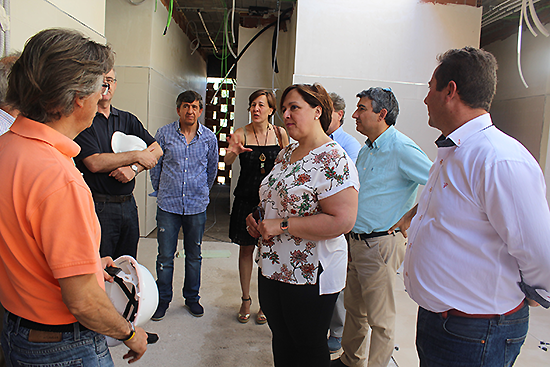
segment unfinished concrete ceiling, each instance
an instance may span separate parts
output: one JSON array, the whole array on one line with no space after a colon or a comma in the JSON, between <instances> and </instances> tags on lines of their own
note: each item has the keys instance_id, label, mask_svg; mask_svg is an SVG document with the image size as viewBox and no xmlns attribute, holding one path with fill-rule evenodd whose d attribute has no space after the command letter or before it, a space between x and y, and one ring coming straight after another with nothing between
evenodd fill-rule
<instances>
[{"instance_id":1,"label":"unfinished concrete ceiling","mask_svg":"<svg viewBox=\"0 0 550 367\"><path fill-rule=\"evenodd\" d=\"M186 33L197 48L206 58L215 54L221 57L225 52L230 54L225 37L226 22L231 45L233 52L237 54L238 45L234 43L231 35L232 23L235 34L234 39L238 41L238 25L251 28L264 26L277 19L278 12L290 14L297 0L174 0L173 17ZM481 41L481 47L497 40L503 39L517 32L522 0L420 0L426 2L463 4L473 6L483 6ZM533 0L538 16L543 24L550 22L550 0ZM171 0L161 0L168 8Z\"/></svg>"}]
</instances>

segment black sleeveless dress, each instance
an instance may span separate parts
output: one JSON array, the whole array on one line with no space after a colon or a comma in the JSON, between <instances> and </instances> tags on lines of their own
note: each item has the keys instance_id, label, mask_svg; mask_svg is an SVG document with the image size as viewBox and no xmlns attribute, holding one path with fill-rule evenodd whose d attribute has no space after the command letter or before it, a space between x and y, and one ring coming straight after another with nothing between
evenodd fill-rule
<instances>
[{"instance_id":1,"label":"black sleeveless dress","mask_svg":"<svg viewBox=\"0 0 550 367\"><path fill-rule=\"evenodd\" d=\"M255 246L258 240L249 235L246 229L246 218L260 202L259 195L259 187L262 181L274 167L274 162L281 148L279 145L258 146L254 145L245 145L245 147L253 150L250 152L244 152L239 155L240 163L240 173L237 185L234 191L234 200L231 213L229 231L229 237L235 244L246 246ZM266 158L264 162L264 173L261 173L260 161L259 158L263 152Z\"/></svg>"}]
</instances>

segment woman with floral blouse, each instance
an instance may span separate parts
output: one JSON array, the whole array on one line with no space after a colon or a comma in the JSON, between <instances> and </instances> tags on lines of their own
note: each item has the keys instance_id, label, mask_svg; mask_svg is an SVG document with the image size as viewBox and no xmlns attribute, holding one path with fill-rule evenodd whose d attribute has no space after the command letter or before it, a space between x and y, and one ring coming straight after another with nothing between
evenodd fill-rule
<instances>
[{"instance_id":1,"label":"woman with floral blouse","mask_svg":"<svg viewBox=\"0 0 550 367\"><path fill-rule=\"evenodd\" d=\"M332 103L325 89L320 85L295 84L287 88L281 97L281 108L288 133L297 143L291 144L281 151L270 174L263 180L260 189L260 203L258 212L247 217L248 232L254 237L261 237L258 243L259 287L260 306L265 313L272 333L272 344L275 366L293 367L314 366L318 367L329 366L330 358L326 340L331 317L338 292L344 288L347 263L347 245L343 235L351 230L356 220L359 183L355 166L344 150L325 133L331 121Z\"/></svg>"}]
</instances>

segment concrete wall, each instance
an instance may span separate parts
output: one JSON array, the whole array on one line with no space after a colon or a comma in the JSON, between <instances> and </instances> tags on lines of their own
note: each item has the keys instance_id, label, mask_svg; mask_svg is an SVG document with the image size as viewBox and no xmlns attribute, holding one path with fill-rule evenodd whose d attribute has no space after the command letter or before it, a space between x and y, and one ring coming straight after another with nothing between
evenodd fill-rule
<instances>
[{"instance_id":1,"label":"concrete wall","mask_svg":"<svg viewBox=\"0 0 550 367\"><path fill-rule=\"evenodd\" d=\"M547 199L550 198L550 149L548 149L550 120L550 67L548 61L550 57L550 39L539 34L536 38L525 28L523 32L522 49L522 64L523 74L529 88L525 88L522 83L518 72L516 51L517 47L517 33L504 40L495 42L484 48L494 54L499 64L497 92L491 110L495 125L521 142L539 162L545 173L547 189ZM548 24L546 29L550 29Z\"/></svg>"},{"instance_id":2,"label":"concrete wall","mask_svg":"<svg viewBox=\"0 0 550 367\"><path fill-rule=\"evenodd\" d=\"M245 126L249 121L248 104L248 96L257 89L274 89L278 98L287 86L292 84L294 69L296 34L296 17L295 13L287 24L287 32L279 32L279 43L277 53L279 73L273 73L272 64L272 37L276 26L272 27L263 33L248 49L238 63L237 68L237 79L234 129ZM254 29L239 27L239 53L262 28ZM232 172L231 193L235 188L240 170L238 158L232 165ZM278 110L273 121L277 125L283 125ZM233 196L230 198L232 204Z\"/></svg>"},{"instance_id":3,"label":"concrete wall","mask_svg":"<svg viewBox=\"0 0 550 367\"><path fill-rule=\"evenodd\" d=\"M27 39L41 30L54 27L69 28L75 29L80 31L95 41L105 43L105 0L86 0L86 2L70 0L11 0L10 5L10 20L11 50L22 50Z\"/></svg>"},{"instance_id":4,"label":"concrete wall","mask_svg":"<svg viewBox=\"0 0 550 367\"><path fill-rule=\"evenodd\" d=\"M159 0L157 12L154 12L155 0L146 0L139 5L132 5L126 0L88 0L84 1L64 0L11 0L11 50L22 50L27 39L42 29L54 27L60 27L77 29L97 42L109 42L116 52L116 64L118 87L112 104L119 108L134 113L153 136L158 128L177 119L175 100L178 94L187 89L193 89L204 95L206 88L206 63L197 52L190 56L189 39L174 21L164 37L162 33L169 13ZM156 199L147 196L152 190L148 173L142 174L137 177L135 194L139 210L141 235L146 235L156 227Z\"/></svg>"},{"instance_id":5,"label":"concrete wall","mask_svg":"<svg viewBox=\"0 0 550 367\"><path fill-rule=\"evenodd\" d=\"M206 89L206 63L198 53L191 56L190 41L176 23L172 22L166 36L162 35L168 15L168 11L159 0L156 13L154 0L147 0L136 6L125 0L107 0L105 33L108 41L116 52L116 66L118 85L112 104L118 108L129 111L136 115L147 129L154 136L158 128L177 119L175 101L178 94L187 89L194 89L205 97ZM147 195L153 191L148 173L137 176L135 195L139 210L141 236L150 233L156 226L156 199Z\"/></svg>"},{"instance_id":6,"label":"concrete wall","mask_svg":"<svg viewBox=\"0 0 550 367\"><path fill-rule=\"evenodd\" d=\"M434 141L440 133L427 125L427 112L423 100L428 91L427 82L437 64L436 55L452 48L479 45L481 8L462 5L445 5L429 3L419 3L415 0L349 0L334 2L327 0L298 0L296 53L294 83L320 82L328 91L333 91L345 98L347 106L344 130L354 136L362 143L367 139L355 130L355 123L351 118L357 102L356 94L362 90L377 86L392 88L400 105L400 113L396 125L398 129L416 141L433 161L437 153Z\"/></svg>"}]
</instances>

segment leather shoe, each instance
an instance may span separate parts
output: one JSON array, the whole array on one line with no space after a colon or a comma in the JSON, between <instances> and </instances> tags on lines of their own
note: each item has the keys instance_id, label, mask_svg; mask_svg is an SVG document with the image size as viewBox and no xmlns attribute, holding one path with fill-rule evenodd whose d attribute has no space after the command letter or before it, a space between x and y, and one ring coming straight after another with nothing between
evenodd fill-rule
<instances>
[{"instance_id":1,"label":"leather shoe","mask_svg":"<svg viewBox=\"0 0 550 367\"><path fill-rule=\"evenodd\" d=\"M197 317L202 317L204 314L204 309L200 304L198 301L194 302L191 302L185 301L185 305L189 308L189 312L194 316Z\"/></svg>"}]
</instances>

